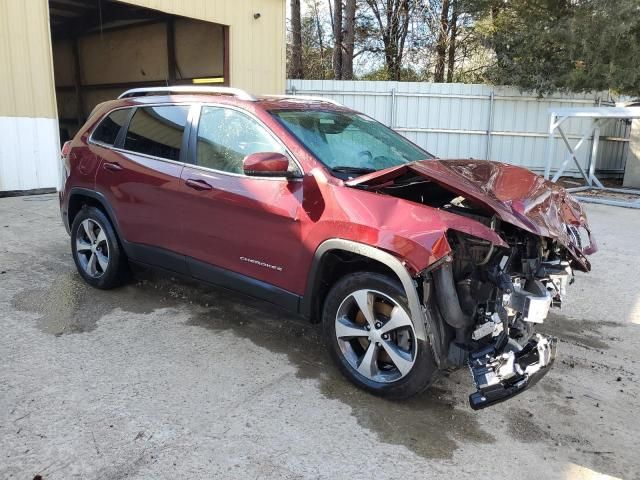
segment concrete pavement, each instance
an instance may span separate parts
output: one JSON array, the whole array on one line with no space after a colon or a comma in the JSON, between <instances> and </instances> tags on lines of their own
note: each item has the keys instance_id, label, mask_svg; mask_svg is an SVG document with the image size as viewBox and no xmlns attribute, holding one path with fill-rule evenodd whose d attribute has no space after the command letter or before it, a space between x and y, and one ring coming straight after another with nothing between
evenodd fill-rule
<instances>
[{"instance_id":1,"label":"concrete pavement","mask_svg":"<svg viewBox=\"0 0 640 480\"><path fill-rule=\"evenodd\" d=\"M142 271L124 288L103 293L86 286L76 273L54 195L0 199L0 478L88 479L159 478L310 478L529 478L590 479L599 474L622 478L638 478L640 325L640 212L595 204L586 206L600 247L591 275L578 274L567 304L546 323L543 330L560 336L559 357L553 371L534 388L509 402L475 413L466 404L472 388L467 370L443 378L423 396L404 402L387 402L359 391L341 377L325 353L318 328L257 301Z\"/></svg>"}]
</instances>

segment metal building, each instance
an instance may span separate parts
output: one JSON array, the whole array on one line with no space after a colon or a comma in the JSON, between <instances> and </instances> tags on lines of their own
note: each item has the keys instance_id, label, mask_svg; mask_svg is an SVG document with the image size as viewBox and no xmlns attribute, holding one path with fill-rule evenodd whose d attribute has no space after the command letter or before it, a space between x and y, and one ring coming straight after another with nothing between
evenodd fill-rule
<instances>
[{"instance_id":1,"label":"metal building","mask_svg":"<svg viewBox=\"0 0 640 480\"><path fill-rule=\"evenodd\" d=\"M285 0L0 0L0 171L0 193L56 188L58 181L60 141L72 136L86 119L95 105L132 87L174 84L215 84L236 86L255 93L283 93L285 88Z\"/></svg>"}]
</instances>

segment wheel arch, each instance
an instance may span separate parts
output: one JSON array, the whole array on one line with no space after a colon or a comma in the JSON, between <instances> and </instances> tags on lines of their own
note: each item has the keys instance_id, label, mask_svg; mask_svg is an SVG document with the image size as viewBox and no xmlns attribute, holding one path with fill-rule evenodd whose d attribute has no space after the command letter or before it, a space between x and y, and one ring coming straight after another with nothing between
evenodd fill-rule
<instances>
[{"instance_id":1,"label":"wheel arch","mask_svg":"<svg viewBox=\"0 0 640 480\"><path fill-rule=\"evenodd\" d=\"M120 241L124 240L121 234L114 211L105 196L99 192L81 187L75 187L70 190L65 222L66 220L69 230L73 222L75 217L85 205L95 206L103 211L108 218L116 232Z\"/></svg>"},{"instance_id":2,"label":"wheel arch","mask_svg":"<svg viewBox=\"0 0 640 480\"><path fill-rule=\"evenodd\" d=\"M414 326L418 340L428 341L425 323L425 316L420 301L414 280L400 259L389 253L373 246L345 239L330 239L323 242L316 250L308 276L306 289L300 304L300 313L314 322L318 322L321 317L321 310L323 301L329 288L341 275L331 275L333 281L328 284L324 279L325 275L332 272L331 263L345 255L350 259L346 262L354 261L370 266L373 270L392 275L400 281L408 300L412 318L417 319Z\"/></svg>"}]
</instances>

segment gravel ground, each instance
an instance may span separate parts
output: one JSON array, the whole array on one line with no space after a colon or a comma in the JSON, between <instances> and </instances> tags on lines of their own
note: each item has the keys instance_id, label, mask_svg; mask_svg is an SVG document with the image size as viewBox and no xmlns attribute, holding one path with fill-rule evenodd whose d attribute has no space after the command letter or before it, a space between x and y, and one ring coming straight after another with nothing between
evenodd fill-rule
<instances>
[{"instance_id":1,"label":"gravel ground","mask_svg":"<svg viewBox=\"0 0 640 480\"><path fill-rule=\"evenodd\" d=\"M503 404L476 413L468 407L466 398L472 389L467 370L443 378L426 394L406 402L386 402L356 390L339 375L322 347L318 328L256 301L141 271L127 287L103 293L84 285L76 273L54 195L0 199L0 347L0 478L31 479L38 475L44 479L197 478L368 478L558 478L563 479L638 478L640 415L640 264L637 253L640 237L640 212L598 205L587 206L601 251L594 257L592 274L578 274L565 307L545 322L544 331L560 336L559 357L553 370L535 388Z\"/></svg>"}]
</instances>

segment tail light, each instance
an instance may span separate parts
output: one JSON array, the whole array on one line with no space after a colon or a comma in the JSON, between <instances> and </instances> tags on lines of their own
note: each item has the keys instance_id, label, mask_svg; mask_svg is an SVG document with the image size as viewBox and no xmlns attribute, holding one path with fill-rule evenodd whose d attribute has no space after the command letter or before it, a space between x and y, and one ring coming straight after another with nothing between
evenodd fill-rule
<instances>
[{"instance_id":1,"label":"tail light","mask_svg":"<svg viewBox=\"0 0 640 480\"><path fill-rule=\"evenodd\" d=\"M61 153L62 157L66 159L68 156L70 152L71 148L71 141L66 141L63 145Z\"/></svg>"},{"instance_id":2,"label":"tail light","mask_svg":"<svg viewBox=\"0 0 640 480\"><path fill-rule=\"evenodd\" d=\"M69 155L71 151L71 141L66 141L63 145L61 152L61 157L62 163L60 167L60 179L58 187L58 191L63 192L66 181L69 176L70 172L70 168Z\"/></svg>"}]
</instances>

